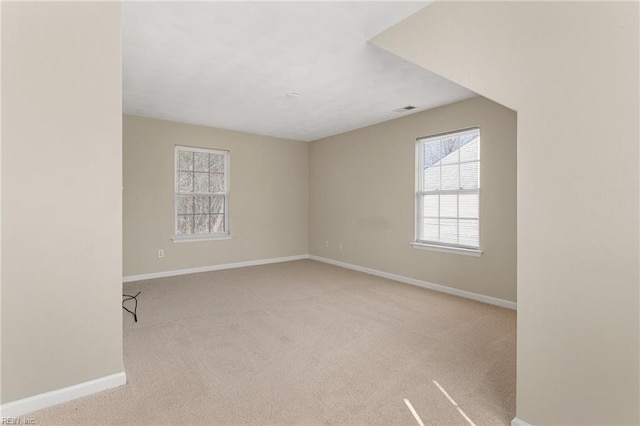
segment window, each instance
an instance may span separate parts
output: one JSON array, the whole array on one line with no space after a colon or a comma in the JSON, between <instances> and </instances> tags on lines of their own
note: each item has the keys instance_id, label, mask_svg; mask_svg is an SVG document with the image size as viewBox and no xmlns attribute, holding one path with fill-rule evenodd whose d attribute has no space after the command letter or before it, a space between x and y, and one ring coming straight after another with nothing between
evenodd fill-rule
<instances>
[{"instance_id":1,"label":"window","mask_svg":"<svg viewBox=\"0 0 640 426\"><path fill-rule=\"evenodd\" d=\"M175 231L176 239L218 238L228 236L228 217L229 155L228 151L176 146L175 151Z\"/></svg>"},{"instance_id":2,"label":"window","mask_svg":"<svg viewBox=\"0 0 640 426\"><path fill-rule=\"evenodd\" d=\"M417 158L416 227L415 246L423 245L474 251L479 254L479 203L480 131L478 128L418 139L416 151Z\"/></svg>"}]
</instances>

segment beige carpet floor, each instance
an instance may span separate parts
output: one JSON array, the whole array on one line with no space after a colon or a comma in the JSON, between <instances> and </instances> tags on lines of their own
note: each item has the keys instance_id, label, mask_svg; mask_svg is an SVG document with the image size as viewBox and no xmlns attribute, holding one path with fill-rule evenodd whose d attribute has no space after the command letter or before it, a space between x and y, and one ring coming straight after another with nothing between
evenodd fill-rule
<instances>
[{"instance_id":1,"label":"beige carpet floor","mask_svg":"<svg viewBox=\"0 0 640 426\"><path fill-rule=\"evenodd\" d=\"M425 425L507 425L515 415L515 312L309 260L291 262L126 283L123 292L134 295L139 290L138 324L124 311L124 359L128 382L125 386L30 414L37 424L300 424L419 425L406 400Z\"/></svg>"}]
</instances>

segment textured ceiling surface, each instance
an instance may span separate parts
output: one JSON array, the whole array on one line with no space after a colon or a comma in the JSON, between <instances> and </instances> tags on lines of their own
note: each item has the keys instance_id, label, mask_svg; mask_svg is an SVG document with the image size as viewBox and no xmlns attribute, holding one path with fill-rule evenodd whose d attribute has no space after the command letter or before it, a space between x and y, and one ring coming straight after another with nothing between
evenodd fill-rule
<instances>
[{"instance_id":1,"label":"textured ceiling surface","mask_svg":"<svg viewBox=\"0 0 640 426\"><path fill-rule=\"evenodd\" d=\"M368 43L368 39L425 6L424 2L122 2L123 37L123 108L126 113L305 141L314 140L399 117L393 110L409 105L417 107L411 113L473 97L474 93ZM299 93L297 98L286 97L289 92Z\"/></svg>"}]
</instances>

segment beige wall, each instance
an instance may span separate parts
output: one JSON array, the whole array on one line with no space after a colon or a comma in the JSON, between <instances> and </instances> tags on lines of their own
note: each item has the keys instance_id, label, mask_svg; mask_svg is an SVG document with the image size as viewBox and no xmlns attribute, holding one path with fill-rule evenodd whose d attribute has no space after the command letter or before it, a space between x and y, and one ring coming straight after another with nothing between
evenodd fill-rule
<instances>
[{"instance_id":1,"label":"beige wall","mask_svg":"<svg viewBox=\"0 0 640 426\"><path fill-rule=\"evenodd\" d=\"M2 403L8 402L122 372L121 279L122 275L121 216L121 72L120 7L118 3L59 3L3 2L2 7L2 242L2 312Z\"/></svg>"},{"instance_id":2,"label":"beige wall","mask_svg":"<svg viewBox=\"0 0 640 426\"><path fill-rule=\"evenodd\" d=\"M516 301L516 116L514 112L481 97L438 108L313 142L310 149L310 209L309 248L311 254L353 264L510 301ZM481 174L480 239L483 256L476 257L411 248L409 244L414 238L415 145L419 137L468 128L479 125L481 132ZM342 251L338 247L339 241L344 245Z\"/></svg>"},{"instance_id":3,"label":"beige wall","mask_svg":"<svg viewBox=\"0 0 640 426\"><path fill-rule=\"evenodd\" d=\"M3 2L0 1L0 405L3 401L2 396L2 207L1 209L2 201L2 100L2 26L2 8Z\"/></svg>"},{"instance_id":4,"label":"beige wall","mask_svg":"<svg viewBox=\"0 0 640 426\"><path fill-rule=\"evenodd\" d=\"M124 275L127 276L247 261L307 254L307 233L308 143L135 116L125 115L123 125L124 153ZM171 239L174 232L174 148L176 144L230 151L230 195L229 222L232 238L224 240L173 243ZM164 258L157 258L158 248L165 251Z\"/></svg>"},{"instance_id":5,"label":"beige wall","mask_svg":"<svg viewBox=\"0 0 640 426\"><path fill-rule=\"evenodd\" d=\"M0 207L2 201L2 123L2 105L1 99L3 99L2 94L2 53L2 33L1 29L2 17L3 2L0 1ZM2 371L2 337L1 333L2 323L2 245L1 243L2 239L2 209L0 208L0 404L2 404L2 387L1 383L3 382Z\"/></svg>"},{"instance_id":6,"label":"beige wall","mask_svg":"<svg viewBox=\"0 0 640 426\"><path fill-rule=\"evenodd\" d=\"M639 115L639 6L637 2L565 2L436 2L375 38L373 43L518 111L518 298L517 417L532 424L640 424L639 361Z\"/></svg>"}]
</instances>

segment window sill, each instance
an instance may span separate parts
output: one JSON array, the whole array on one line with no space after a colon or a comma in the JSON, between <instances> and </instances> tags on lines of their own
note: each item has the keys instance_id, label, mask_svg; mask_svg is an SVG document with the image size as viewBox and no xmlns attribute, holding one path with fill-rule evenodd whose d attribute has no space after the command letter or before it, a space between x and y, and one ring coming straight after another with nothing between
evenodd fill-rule
<instances>
[{"instance_id":1,"label":"window sill","mask_svg":"<svg viewBox=\"0 0 640 426\"><path fill-rule=\"evenodd\" d=\"M477 249L473 249L457 247L452 247L440 245L433 244L419 243L414 242L409 244L414 248L418 249L435 251L449 253L465 255L469 256L480 257L483 253L483 251Z\"/></svg>"},{"instance_id":2,"label":"window sill","mask_svg":"<svg viewBox=\"0 0 640 426\"><path fill-rule=\"evenodd\" d=\"M171 240L175 243L196 242L203 241L222 240L226 240L231 239L231 235L221 235L219 236L204 236L200 237L194 236L174 236Z\"/></svg>"}]
</instances>

